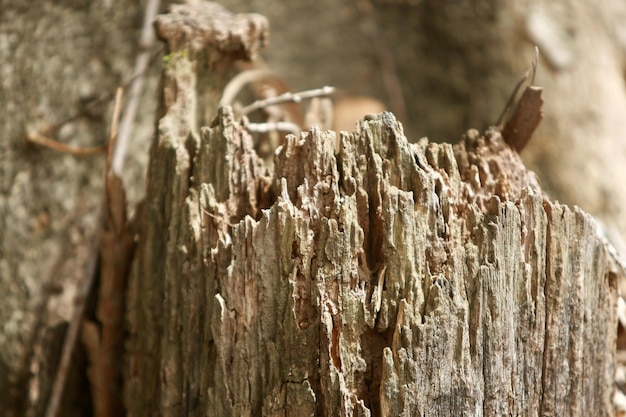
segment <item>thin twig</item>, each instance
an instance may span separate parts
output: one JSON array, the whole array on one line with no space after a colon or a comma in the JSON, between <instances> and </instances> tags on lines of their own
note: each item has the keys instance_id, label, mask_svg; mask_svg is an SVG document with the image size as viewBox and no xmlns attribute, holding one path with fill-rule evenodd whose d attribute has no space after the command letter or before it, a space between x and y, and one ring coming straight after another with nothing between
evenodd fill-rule
<instances>
[{"instance_id":1,"label":"thin twig","mask_svg":"<svg viewBox=\"0 0 626 417\"><path fill-rule=\"evenodd\" d=\"M539 57L539 50L538 46L535 45L534 50L535 48L535 57L532 63L531 72L531 77L530 86L534 85L537 69Z\"/></svg>"},{"instance_id":2,"label":"thin twig","mask_svg":"<svg viewBox=\"0 0 626 417\"><path fill-rule=\"evenodd\" d=\"M118 143L114 150L112 169L115 174L120 175L123 169L125 156L127 152L130 134L136 115L139 102L143 88L146 71L150 62L150 48L154 44L155 38L154 31L152 26L159 8L160 0L149 0L145 10L142 34L140 40L140 47L143 51L138 55L135 67L134 74L135 81L131 84L129 95L128 104L121 122L118 139Z\"/></svg>"},{"instance_id":3,"label":"thin twig","mask_svg":"<svg viewBox=\"0 0 626 417\"><path fill-rule=\"evenodd\" d=\"M233 77L228 83L224 89L219 105L225 105L223 104L231 105L236 97L247 84L260 81L270 77L277 77L277 74L272 70L268 68L256 68L254 69L244 70Z\"/></svg>"},{"instance_id":4,"label":"thin twig","mask_svg":"<svg viewBox=\"0 0 626 417\"><path fill-rule=\"evenodd\" d=\"M335 91L335 87L325 86L324 87L295 93L288 92L274 97L270 97L266 99L256 101L253 103L243 108L241 112L244 116L259 109L273 105L289 102L293 102L298 103L305 99L333 94Z\"/></svg>"},{"instance_id":5,"label":"thin twig","mask_svg":"<svg viewBox=\"0 0 626 417\"><path fill-rule=\"evenodd\" d=\"M527 71L523 77L519 80L510 96L508 100L496 123L496 126L503 126L504 122L508 115L512 113L516 99L521 88L524 84L528 78L529 72Z\"/></svg>"},{"instance_id":6,"label":"thin twig","mask_svg":"<svg viewBox=\"0 0 626 417\"><path fill-rule=\"evenodd\" d=\"M94 234L94 241L89 249L90 253L85 269L85 280L82 285L76 299L76 308L73 315L63 343L62 353L53 384L45 415L45 417L57 417L66 382L69 369L74 350L78 337L80 326L86 307L86 301L93 285L95 277L99 244L99 233Z\"/></svg>"},{"instance_id":7,"label":"thin twig","mask_svg":"<svg viewBox=\"0 0 626 417\"><path fill-rule=\"evenodd\" d=\"M94 240L85 270L85 279L76 300L76 307L63 343L61 358L56 373L46 411L45 417L57 417L66 382L71 360L78 337L80 327L86 307L86 303L88 295L94 283L100 240L100 229L94 235ZM116 97L109 141L109 149L115 142L115 136L117 128L117 123L121 106L122 89L118 88L116 92Z\"/></svg>"},{"instance_id":8,"label":"thin twig","mask_svg":"<svg viewBox=\"0 0 626 417\"><path fill-rule=\"evenodd\" d=\"M218 222L222 222L231 227L234 227L235 225L236 224L232 224L227 221L225 216L221 215L216 215L211 213L207 210L205 208L201 208L202 212L206 214L210 217L218 221Z\"/></svg>"},{"instance_id":9,"label":"thin twig","mask_svg":"<svg viewBox=\"0 0 626 417\"><path fill-rule=\"evenodd\" d=\"M265 133L273 131L281 131L288 132L296 134L301 131L301 127L295 123L284 121L279 121L277 122L253 123L249 123L246 125L248 132L261 133Z\"/></svg>"},{"instance_id":10,"label":"thin twig","mask_svg":"<svg viewBox=\"0 0 626 417\"><path fill-rule=\"evenodd\" d=\"M110 131L109 138L107 145L106 174L110 171L112 162L113 155L115 151L118 134L118 125L121 108L122 97L123 93L123 89L119 87L116 91L116 96L112 119ZM108 178L108 175L105 176Z\"/></svg>"},{"instance_id":11,"label":"thin twig","mask_svg":"<svg viewBox=\"0 0 626 417\"><path fill-rule=\"evenodd\" d=\"M140 41L140 47L142 51L137 58L133 76L121 86L125 88L130 86L129 102L120 129L118 145L115 149L113 159L113 170L118 174L122 171L124 159L128 146L128 140L135 117L144 82L145 74L150 63L160 54L161 50L151 54L149 49L154 43L155 38L152 26L160 5L160 0L148 0L144 16L144 24ZM91 155L103 152L107 147L82 148L69 146L47 137L52 132L64 125L81 117L91 108L114 97L112 93L106 93L88 104L79 111L67 118L57 123L48 126L40 132L29 132L26 136L27 140L60 152L76 155Z\"/></svg>"},{"instance_id":12,"label":"thin twig","mask_svg":"<svg viewBox=\"0 0 626 417\"><path fill-rule=\"evenodd\" d=\"M99 154L106 150L106 146L92 147L87 148L71 146L47 137L38 132L31 131L27 133L25 137L28 141L54 150L60 152L78 156L83 156Z\"/></svg>"}]
</instances>

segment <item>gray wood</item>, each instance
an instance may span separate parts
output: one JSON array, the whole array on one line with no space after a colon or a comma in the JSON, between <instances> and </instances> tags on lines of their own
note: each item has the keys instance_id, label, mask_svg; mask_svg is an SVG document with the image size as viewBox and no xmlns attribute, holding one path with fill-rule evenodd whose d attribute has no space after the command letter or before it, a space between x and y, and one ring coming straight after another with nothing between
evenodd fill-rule
<instances>
[{"instance_id":1,"label":"gray wood","mask_svg":"<svg viewBox=\"0 0 626 417\"><path fill-rule=\"evenodd\" d=\"M425 138L411 145L391 112L365 118L352 135L312 130L297 138L292 136L276 151L274 172L266 175L244 123L237 121L229 107L219 108L218 117L195 138L188 110L201 104L196 97L194 54L181 54L164 70L164 113L152 148L143 231L130 283L128 302L129 342L126 401L131 416L163 415L254 416L260 415L379 416L414 415L444 416L539 415L613 415L612 403L616 325L616 278L623 274L597 233L595 220L584 212L551 202L495 128L482 135L470 129L458 145L429 143Z\"/></svg>"},{"instance_id":2,"label":"gray wood","mask_svg":"<svg viewBox=\"0 0 626 417\"><path fill-rule=\"evenodd\" d=\"M530 145L527 156L542 168L542 182L561 199L577 202L605 219L611 232L622 223L619 180L622 154L613 139L623 131L623 90L615 87L623 77L623 37L620 32L623 2L585 3L537 2L532 5L484 2L480 5L405 1L372 1L376 14L355 14L352 2L303 2L286 6L282 1L230 0L225 4L242 11L258 10L268 15L275 30L266 60L298 90L328 84L347 88L381 60L372 41L378 34L370 28L380 27L398 68L410 117L405 126L415 132L454 139L462 127L483 126L498 115L510 88L532 59L532 46L539 42L545 60L540 67L538 82L546 87L546 122ZM143 11L141 3L123 0L88 2L77 0L0 2L0 108L0 341L0 415L41 415L47 402L67 324L75 313L75 301L87 273L102 195L103 157L78 158L24 145L23 136L29 128L39 129L68 117L93 97L112 92L132 75ZM228 171L206 161L197 168L191 159L187 175L182 164L170 162L151 174L153 202L167 208L150 238L158 241L172 236L165 228L190 191L202 186L199 171L213 172L213 190L226 193L214 198L205 184L203 207L217 207L217 217L235 225L247 213L256 213L275 204L280 191L275 178L263 179L261 167L250 166L259 189L225 206L232 191L223 185ZM553 267L550 271L582 274L589 262L602 270L601 249L589 249L591 221L579 211L562 208L562 216L543 200L533 206L569 233L550 225L558 243L549 247L567 268ZM154 127L155 94L161 58L151 71L133 134L132 149L123 175L132 203L146 190L142 181L148 156L146 141ZM200 125L209 124L216 112L211 104L223 83L200 67L196 92L186 90L197 104L195 134L184 149L174 146L176 158L197 154L201 136ZM57 139L80 147L101 144L108 134L108 107L104 106L87 118L74 121L54 134ZM599 328L600 338L613 338L613 326L596 319L613 300L607 297L599 310L588 310L588 303L558 305L559 315L549 316L561 333L549 340L568 340L569 334L590 338L560 326L560 317L585 307L586 326L607 325L608 333ZM163 306L151 294L162 286L156 271L141 278L155 322L133 322L153 338L168 324L162 324ZM175 315L180 323L196 323L206 341L213 337L206 306L218 290L209 280L196 318L192 311ZM85 405L86 380L72 371L62 414L79 416ZM383 320L384 296L373 291L378 279L389 280L381 257L362 255L373 279L366 298L381 306L374 324ZM550 389L558 399L565 386L587 384L587 370L567 380L571 366L545 364L531 369L544 375L568 370ZM379 363L393 327L393 313L380 338L375 332L361 348L364 364ZM197 346L189 340L187 349L205 355L180 374L178 382L192 380L215 351L215 345ZM234 236L228 224L215 225L203 218L209 243L201 247L188 245L192 250L216 248L219 236L226 242ZM367 404L376 404L380 397L370 375L381 373L381 365L368 367L363 380L373 387L352 391ZM479 191L488 175L473 166L494 169L479 155L463 180ZM565 38L542 38L528 23L538 15L548 16L543 28L555 28ZM180 190L165 203L158 187L167 181L154 179L157 174L171 179L181 178ZM386 97L380 74L375 73L357 93ZM544 261L531 263L531 277L543 271L549 242L540 239L535 249L526 245L523 253L544 253ZM314 323L322 308L314 301L300 301L299 314ZM579 360L596 360L597 370L612 360L612 350ZM311 160L306 155L283 170L299 179L298 166ZM550 292L574 291L587 281L579 279L574 286L549 286ZM436 244L428 253L428 259L448 259ZM198 275L188 288L205 288L206 279ZM499 200L522 206L521 193ZM138 350L138 356L160 355L158 348ZM506 164L495 178L515 177ZM293 385L286 383L284 398L295 398ZM383 240L375 240L362 248L367 255ZM141 393L128 401L156 402ZM569 53L570 61L554 59L559 50ZM184 403L181 390L170 394L174 402ZM165 390L154 371L154 390ZM207 395L202 382L195 381L194 390ZM580 346L573 343L550 350L556 359L564 346ZM245 176L235 181L237 191L248 181ZM465 157L462 152L454 158L460 168ZM171 343L178 343L178 334L172 328ZM490 192L477 191L481 199L488 199ZM321 399L320 385L310 389ZM85 366L79 354L73 365ZM133 360L131 370L145 369ZM436 231L434 222L424 229ZM594 349L613 345L607 341ZM441 265L432 272L441 275Z\"/></svg>"}]
</instances>

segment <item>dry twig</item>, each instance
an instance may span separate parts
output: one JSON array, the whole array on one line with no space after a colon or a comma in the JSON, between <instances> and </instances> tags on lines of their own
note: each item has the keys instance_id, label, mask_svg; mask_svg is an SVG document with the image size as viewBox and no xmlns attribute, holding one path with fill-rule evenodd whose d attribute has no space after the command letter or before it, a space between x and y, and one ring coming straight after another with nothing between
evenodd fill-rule
<instances>
[{"instance_id":1,"label":"dry twig","mask_svg":"<svg viewBox=\"0 0 626 417\"><path fill-rule=\"evenodd\" d=\"M82 320L85 312L87 297L92 288L95 276L99 243L99 239L96 239L93 250L85 269L85 279L76 300L77 305L64 340L60 362L56 373L46 411L45 417L57 417L66 382L71 360L78 337ZM109 140L109 144L115 143L117 124L121 107L121 102L123 90L118 88L116 95L113 118ZM96 237L100 234L96 232Z\"/></svg>"},{"instance_id":2,"label":"dry twig","mask_svg":"<svg viewBox=\"0 0 626 417\"><path fill-rule=\"evenodd\" d=\"M532 63L531 67L517 83L496 123L496 126L503 127L506 119L508 121L516 106L518 94L522 86L523 86L530 76L529 86L535 85L534 84L538 62L539 52L538 48L535 45L535 58Z\"/></svg>"},{"instance_id":3,"label":"dry twig","mask_svg":"<svg viewBox=\"0 0 626 417\"><path fill-rule=\"evenodd\" d=\"M326 96L334 93L335 91L334 87L324 86L325 87L295 93L287 92L278 96L256 101L249 105L244 107L241 112L244 116L259 109L273 105L291 102L299 103L303 100L315 97Z\"/></svg>"},{"instance_id":4,"label":"dry twig","mask_svg":"<svg viewBox=\"0 0 626 417\"><path fill-rule=\"evenodd\" d=\"M87 148L68 145L50 138L36 131L31 131L26 134L26 138L28 141L54 150L60 152L78 156L85 156L99 154L106 150L106 146L90 147Z\"/></svg>"},{"instance_id":5,"label":"dry twig","mask_svg":"<svg viewBox=\"0 0 626 417\"><path fill-rule=\"evenodd\" d=\"M26 141L63 153L79 156L85 156L103 153L107 149L106 145L95 147L77 147L65 144L49 137L52 133L66 124L76 120L86 115L94 107L115 97L115 93L107 93L90 102L78 111L62 121L49 125L39 131L32 130L27 132L25 136ZM120 87L123 88L134 85L135 81L142 77L145 73L146 67L143 72L137 73ZM152 62L161 52L160 50L149 56L148 64Z\"/></svg>"},{"instance_id":6,"label":"dry twig","mask_svg":"<svg viewBox=\"0 0 626 417\"><path fill-rule=\"evenodd\" d=\"M299 133L301 131L301 127L295 123L283 121L277 122L255 123L248 123L246 127L249 132L258 133L265 133L274 131L278 131L289 132L295 134Z\"/></svg>"},{"instance_id":7,"label":"dry twig","mask_svg":"<svg viewBox=\"0 0 626 417\"><path fill-rule=\"evenodd\" d=\"M144 15L144 23L140 43L140 47L143 51L138 55L135 67L133 80L130 89L127 107L120 126L118 144L115 148L112 164L112 171L119 175L122 172L125 156L127 152L130 134L135 118L144 83L144 76L151 60L150 49L154 43L155 39L154 31L152 26L159 8L160 0L149 0Z\"/></svg>"},{"instance_id":8,"label":"dry twig","mask_svg":"<svg viewBox=\"0 0 626 417\"><path fill-rule=\"evenodd\" d=\"M127 227L125 192L120 178L111 167L116 142L118 117L114 117L112 124L107 157L105 186L106 198L104 226L100 234L100 283L98 294L96 313L98 324L87 320L83 321L83 340L87 349L89 360L88 376L91 384L95 417L111 417L123 415L124 411L122 400L122 380L121 371L122 367L123 339L124 295L130 263L134 249L134 239ZM119 114L117 107L115 114Z\"/></svg>"},{"instance_id":9,"label":"dry twig","mask_svg":"<svg viewBox=\"0 0 626 417\"><path fill-rule=\"evenodd\" d=\"M255 68L246 70L240 72L231 79L223 90L222 96L219 102L219 105L231 105L237 96L246 85L271 77L278 77L278 75L272 70L268 68Z\"/></svg>"}]
</instances>

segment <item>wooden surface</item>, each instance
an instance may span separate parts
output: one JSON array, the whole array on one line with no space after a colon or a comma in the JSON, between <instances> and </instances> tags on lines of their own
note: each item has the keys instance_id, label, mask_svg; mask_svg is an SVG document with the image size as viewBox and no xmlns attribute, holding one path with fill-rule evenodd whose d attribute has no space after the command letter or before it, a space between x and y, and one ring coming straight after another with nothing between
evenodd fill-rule
<instances>
[{"instance_id":1,"label":"wooden surface","mask_svg":"<svg viewBox=\"0 0 626 417\"><path fill-rule=\"evenodd\" d=\"M193 126L185 110L196 106L193 55L181 55L175 66L164 70L164 113L153 145L144 225L131 278L128 302L129 341L126 400L130 415L289 416L508 415L613 415L612 403L616 328L616 279L621 273L596 230L595 220L583 212L550 201L497 130L467 132L459 144L409 143L391 112L366 118L351 135L312 130L288 139L276 152L273 172L268 174L253 150L253 140L228 107L221 108L211 126L200 129L199 139L189 140ZM335 154L336 140L340 140L340 152Z\"/></svg>"},{"instance_id":2,"label":"wooden surface","mask_svg":"<svg viewBox=\"0 0 626 417\"><path fill-rule=\"evenodd\" d=\"M335 135L316 131L289 140L278 155L271 190L265 190L266 178L258 172L249 137L224 109L214 127L203 130L202 145L193 173L169 166L179 185L163 184L155 189L173 191L154 198L164 210L159 223L150 219L131 297L133 383L128 386L127 399L132 415L176 415L186 409L206 415L369 415L427 414L432 415L583 415L593 409L597 415L611 415L616 321L616 269L588 214L549 202L495 130L483 137L470 130L461 145L408 144L390 113L362 123L356 134L343 138L341 155L333 155ZM155 253L153 241L167 234L166 245ZM190 175L203 177L201 185L185 181ZM270 201L266 211L253 202ZM221 164L222 170L201 174Z\"/></svg>"},{"instance_id":3,"label":"wooden surface","mask_svg":"<svg viewBox=\"0 0 626 417\"><path fill-rule=\"evenodd\" d=\"M542 51L538 82L545 87L546 119L525 154L539 168L542 184L560 199L576 202L604 218L609 233L624 229L619 181L622 153L617 140L626 119L623 117L623 38L619 23L624 5L617 0L596 5L596 3L481 4L481 5L372 0L373 10L337 1L293 3L288 9L282 1L229 0L225 4L240 11L255 10L268 15L274 29L267 60L296 90L332 84L393 102L390 89L383 87L378 65L385 77L394 76L382 56L379 35L386 37L411 117L407 125L414 132L454 141L466 126L485 126L486 121L496 119L514 83L532 59L532 45L539 44ZM85 104L131 79L138 49L143 4L129 1L4 3L0 14L0 56L3 57L0 103L0 415L43 415L60 355L60 346L76 310L85 279L95 269L94 243L103 191L103 157L78 158L24 144L24 133L41 130L86 109ZM126 402L139 401L150 409L164 407L161 397L170 400L168 407L207 408L207 372L202 365L217 356L207 305L221 289L198 273L176 293L175 271L209 263L189 262L185 256L201 256L204 260L221 241L229 244L215 251L221 257L232 256L234 233L230 225L238 224L246 212L259 222L261 209L273 207L281 194L278 177L265 177L250 151L237 151L245 139L217 140L211 148L200 126L209 125L216 114L215 103L229 73L207 71L208 60L201 48L191 60L153 60L123 177L132 205L146 190L142 182L149 150L144 141L154 130L155 90L162 88L170 95L162 97L159 118L166 129L155 140L149 204L155 226L144 226L142 265L149 265L131 297L134 309L129 316L133 331L150 338L139 343L136 334L129 345L135 352L128 375L134 375L126 394L140 393ZM602 246L591 231L591 220L579 211L560 207L557 211L535 187L536 194L513 193L500 199L503 208L513 204L521 211L530 200L555 238L533 249L524 245L524 260L527 253L549 253L564 261L553 261L551 270L531 263L532 270L566 277L556 280L561 286L546 286L546 294L565 294L566 304L556 306L561 315L584 315L583 328L577 320L561 325L559 315L550 316L559 333L544 339L564 343L545 358L555 357L565 348L574 364L597 361L594 371L613 360L600 355L570 356L591 335L579 333L600 323L597 332L610 340L614 325L595 320L607 311L589 309L589 299L583 302L574 297L582 287L591 262L602 271ZM383 333L364 333L361 355L366 371L345 372L358 379L334 382L364 401L376 416L384 347L389 347L396 316L385 312L390 301L383 300L389 279L384 256L370 254L384 249L382 237L362 243L366 255L358 255L372 277L365 298L380 312L375 316L369 312L368 323L391 320ZM481 150L473 158L454 153L464 184L470 184L479 207L475 221L469 211L458 211L467 224L488 225L497 210L483 205L494 193L507 193L493 178L527 179L500 159L500 165L489 160L491 153ZM89 109L86 115L52 132L54 138L73 146L89 147L103 144L110 121L111 104ZM83 415L90 407L84 353L73 357L63 409L64 415ZM557 383L550 386L557 401L570 385L590 389L586 368L546 359L540 370L541 376L558 373ZM203 241L175 247L171 241L185 224L199 224L181 216L186 197L200 189L203 210L193 215L201 217ZM380 190L361 195L357 223L364 233L380 236L382 227L362 209L372 207ZM305 323L321 323L321 305L298 285L298 317ZM293 163L283 163L279 176L304 179L303 167L313 156L292 144L294 155L304 152ZM161 63L178 62L189 77L157 88ZM422 169L436 166L440 154L450 147L420 144ZM429 274L445 274L449 258L438 243L425 256L436 265ZM179 84L189 106L168 114L175 121L163 120L167 98L176 98ZM331 353L344 355L341 346L353 346L356 334L334 331L341 342ZM234 180L228 178L230 164L252 163L245 174ZM291 203L308 214L310 200L298 203L290 181L287 188ZM183 370L160 365L191 352ZM200 147L206 155L219 147L218 155L242 154L228 164L219 156L205 156L201 163ZM322 249L306 249L295 251L294 259L306 252L315 266ZM313 377L307 380L321 405L326 395ZM171 264L168 252L189 250L192 255L181 255L181 264ZM442 225L430 220L421 233L429 237ZM285 384L282 403L294 398L294 384ZM431 275L420 275L425 294L430 294ZM223 125L224 137L235 135L230 131L238 122ZM546 37L542 29L556 29L556 38ZM448 231L443 241L470 238L454 236ZM291 355L309 356L298 346ZM333 311L333 329L342 323ZM156 249L148 261L146 244ZM344 179L340 183L340 194L346 200ZM417 207L432 200L414 198ZM214 390L211 398L229 402ZM450 204L438 194L440 207ZM366 389L351 390L365 380ZM601 301L603 292L591 296ZM420 274L430 269L419 265ZM185 69L189 63L203 64Z\"/></svg>"}]
</instances>

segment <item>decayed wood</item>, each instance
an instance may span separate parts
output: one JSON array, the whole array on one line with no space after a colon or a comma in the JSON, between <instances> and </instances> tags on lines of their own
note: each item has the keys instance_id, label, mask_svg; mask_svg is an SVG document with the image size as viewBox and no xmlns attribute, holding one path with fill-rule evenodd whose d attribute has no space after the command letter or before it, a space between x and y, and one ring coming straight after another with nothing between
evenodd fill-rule
<instances>
[{"instance_id":1,"label":"decayed wood","mask_svg":"<svg viewBox=\"0 0 626 417\"><path fill-rule=\"evenodd\" d=\"M228 77L230 65L237 59L252 59L267 37L267 20L259 15L232 15L220 6L206 2L192 1L185 5L172 6L171 13L158 17L155 25L158 36L168 44L168 53L164 60L160 112L163 116L158 120L158 135L152 145L147 196L142 217L145 225L129 282L128 313L130 340L128 346L129 373L125 380L126 405L131 415L143 414L150 415L152 410L165 409L164 414L196 405L183 405L180 401L181 393L197 405L200 380L182 390L162 390L160 380L181 383L184 375L198 374L201 369L198 365L206 362L203 346L214 352L204 334L208 335L202 313L183 313L179 302L184 300L180 291L198 299L187 307L206 312L207 304L203 282L187 281L188 285L163 279L179 273L199 273L198 268L205 269L202 259L205 253L195 251L200 248L182 243L171 246L181 226L190 222L181 209L192 184L199 184L190 177L194 153L200 152L200 127L214 117L219 99ZM188 255L197 257L198 262L179 264L175 261L180 251L186 252L192 250ZM184 323L196 329L181 340L178 325ZM207 165L207 172L225 174L220 168L227 162L220 159L219 164ZM185 358L168 347L172 344L184 343ZM195 237L200 229L185 229ZM223 188L216 187L218 195L224 194ZM179 367L185 359L185 369ZM191 216L201 216L199 211Z\"/></svg>"},{"instance_id":2,"label":"decayed wood","mask_svg":"<svg viewBox=\"0 0 626 417\"><path fill-rule=\"evenodd\" d=\"M471 130L460 145L408 144L394 118L388 113L362 123L357 134L342 137L342 154L335 159L333 134L311 131L302 139L291 138L276 158L275 199L268 210L258 211L262 190L263 178L249 168L255 165L249 137L224 109L214 127L203 130L203 154L194 170L203 183L191 186L178 202L162 200L169 207L181 207L178 222L166 221L162 232L170 234L164 255L154 256L147 247L138 258L144 269L134 278L144 291L135 293L134 341L156 341L156 345L140 347L136 371L155 373L154 380L139 379L128 397L133 415L176 414L187 408L206 415L398 415L403 411L411 415L583 415L591 409L599 415L610 415L615 341L615 268L596 233L594 220L583 212L549 202L495 129L483 137ZM157 385L162 401L153 403L151 393L143 394L144 383ZM139 313L151 310L150 321Z\"/></svg>"},{"instance_id":3,"label":"decayed wood","mask_svg":"<svg viewBox=\"0 0 626 417\"><path fill-rule=\"evenodd\" d=\"M193 54L180 54L164 68L163 116L152 149L144 223L131 278L128 299L129 345L125 399L130 415L284 416L511 415L611 415L614 371L616 277L623 274L596 233L595 221L587 214L550 201L495 128L483 134L470 129L459 144L409 143L390 112L366 118L352 135L341 134L339 154L335 154L336 134L313 129L298 137L290 136L276 154L274 172L268 175L253 150L252 138L227 106L220 108L214 121L194 138L195 121L188 112L204 104Z\"/></svg>"}]
</instances>

